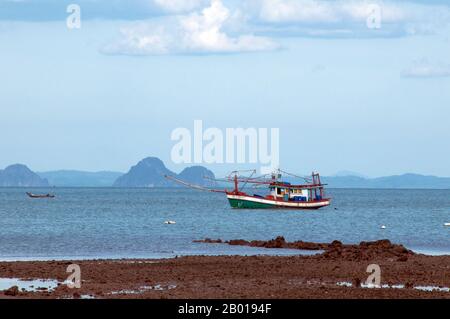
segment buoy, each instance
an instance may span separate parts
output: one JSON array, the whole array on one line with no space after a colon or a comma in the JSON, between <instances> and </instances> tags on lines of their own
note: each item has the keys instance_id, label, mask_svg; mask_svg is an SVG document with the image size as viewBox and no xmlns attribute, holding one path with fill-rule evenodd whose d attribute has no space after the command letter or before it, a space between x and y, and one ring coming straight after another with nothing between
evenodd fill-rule
<instances>
[{"instance_id":1,"label":"buoy","mask_svg":"<svg viewBox=\"0 0 450 319\"><path fill-rule=\"evenodd\" d=\"M169 221L166 221L163 223L168 224L176 224L176 222L171 220L167 220Z\"/></svg>"},{"instance_id":2,"label":"buoy","mask_svg":"<svg viewBox=\"0 0 450 319\"><path fill-rule=\"evenodd\" d=\"M386 227L387 226L383 225L382 224L381 229L386 229Z\"/></svg>"}]
</instances>

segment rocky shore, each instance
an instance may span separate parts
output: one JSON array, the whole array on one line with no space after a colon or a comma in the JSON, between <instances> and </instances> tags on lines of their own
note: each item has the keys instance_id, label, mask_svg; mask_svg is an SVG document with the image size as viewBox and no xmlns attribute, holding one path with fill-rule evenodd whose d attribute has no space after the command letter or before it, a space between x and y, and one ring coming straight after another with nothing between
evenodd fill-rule
<instances>
[{"instance_id":1,"label":"rocky shore","mask_svg":"<svg viewBox=\"0 0 450 319\"><path fill-rule=\"evenodd\" d=\"M280 236L274 239L266 241L257 240L251 241L242 240L242 239L226 241L219 239L207 239L193 241L200 243L223 243L233 245L256 247L263 248L281 248L307 250L324 250L324 254L318 256L324 259L335 259L355 261L371 260L377 258L393 258L399 261L407 261L410 256L415 255L412 251L405 248L403 245L393 244L388 239L371 242L362 242L358 245L354 245L344 244L337 240L330 243L319 243L299 241L291 242L287 242L284 237Z\"/></svg>"},{"instance_id":2,"label":"rocky shore","mask_svg":"<svg viewBox=\"0 0 450 319\"><path fill-rule=\"evenodd\" d=\"M450 256L428 256L414 253L401 245L393 244L386 240L349 245L335 241L331 243L288 242L282 237L266 241L255 241L233 240L226 242L208 239L200 242L273 248L292 248L318 250L318 254L309 256L191 256L168 259L57 261L0 262L0 278L50 279L59 283L53 288L37 287L32 291L23 290L19 287L7 287L0 291L0 298L450 298ZM382 288L367 288L364 284L369 275L366 268L372 263L380 266ZM70 264L78 264L81 269L81 288L69 288L65 282L69 274L65 272Z\"/></svg>"}]
</instances>

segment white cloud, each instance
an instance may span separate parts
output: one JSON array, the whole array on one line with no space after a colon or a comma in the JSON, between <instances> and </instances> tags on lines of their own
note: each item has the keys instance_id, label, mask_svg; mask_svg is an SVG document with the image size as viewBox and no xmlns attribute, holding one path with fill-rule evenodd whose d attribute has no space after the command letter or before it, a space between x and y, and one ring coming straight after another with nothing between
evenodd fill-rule
<instances>
[{"instance_id":1,"label":"white cloud","mask_svg":"<svg viewBox=\"0 0 450 319\"><path fill-rule=\"evenodd\" d=\"M408 1L355 0L249 0L252 4L254 20L263 25L262 32L293 35L304 36L357 37L386 37L434 33L449 25L450 21L450 7L442 5L428 5L415 3ZM368 19L374 15L374 7L380 15L380 28L373 29L368 27Z\"/></svg>"},{"instance_id":2,"label":"white cloud","mask_svg":"<svg viewBox=\"0 0 450 319\"><path fill-rule=\"evenodd\" d=\"M245 0L237 2L222 0L148 0L164 9L170 15L129 23L120 29L121 35L118 40L104 47L101 52L108 54L143 55L231 53L274 50L279 47L274 41L280 37L347 38L379 38L431 34L438 32L444 33L450 27L450 6L426 5L408 1L350 0ZM380 28L370 28L368 19L374 12L374 4L379 4Z\"/></svg>"},{"instance_id":3,"label":"white cloud","mask_svg":"<svg viewBox=\"0 0 450 319\"><path fill-rule=\"evenodd\" d=\"M164 19L164 23L155 24L150 22L144 22L121 29L122 38L117 42L105 47L102 51L107 54L150 55L173 54L197 54L220 53L231 53L272 50L277 49L278 45L268 38L246 34L230 35L225 31L228 23L232 23L236 15L231 13L220 0L212 0L209 6L198 12Z\"/></svg>"},{"instance_id":4,"label":"white cloud","mask_svg":"<svg viewBox=\"0 0 450 319\"><path fill-rule=\"evenodd\" d=\"M406 18L404 10L398 5L392 3L384 4L377 4L377 2L359 1L337 1L303 0L262 0L259 14L261 19L270 22L298 22L321 23L334 23L346 21L356 21L365 22L371 13L373 5L379 5L382 10L383 20L387 22L400 21Z\"/></svg>"},{"instance_id":5,"label":"white cloud","mask_svg":"<svg viewBox=\"0 0 450 319\"><path fill-rule=\"evenodd\" d=\"M402 72L402 76L412 78L429 78L446 77L450 77L450 66L443 63L431 63L426 59L422 59L417 61L416 61L407 69Z\"/></svg>"}]
</instances>

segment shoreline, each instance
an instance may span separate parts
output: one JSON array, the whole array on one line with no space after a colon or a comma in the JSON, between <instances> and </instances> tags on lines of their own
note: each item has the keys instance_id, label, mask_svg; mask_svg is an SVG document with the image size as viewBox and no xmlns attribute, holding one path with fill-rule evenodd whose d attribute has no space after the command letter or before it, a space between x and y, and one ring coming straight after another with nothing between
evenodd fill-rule
<instances>
[{"instance_id":1,"label":"shoreline","mask_svg":"<svg viewBox=\"0 0 450 319\"><path fill-rule=\"evenodd\" d=\"M273 253L263 254L265 253L246 254L240 254L232 253L228 254L218 253L217 254L211 253L199 253L195 252L191 254L189 253L175 253L170 256L157 255L151 256L150 255L144 256L115 256L111 255L103 256L65 256L57 257L53 256L47 257L0 257L0 263L29 262L49 262L56 261L54 262L75 261L95 261L100 260L107 261L130 260L155 260L172 259L184 257L227 257L231 256L238 257L251 257L255 256L270 257L284 257L305 256L309 255L320 254L320 251L299 250L303 253L281 254ZM450 251L444 251L432 249L417 249L405 247L407 248L416 254L432 257L441 257L450 256ZM274 250L271 248L264 248L267 250Z\"/></svg>"},{"instance_id":2,"label":"shoreline","mask_svg":"<svg viewBox=\"0 0 450 319\"><path fill-rule=\"evenodd\" d=\"M35 280L33 290L21 291L26 281L17 282L17 288L1 287L0 298L96 298L100 299L121 298L200 298L238 298L265 298L269 299L278 298L441 298L450 299L450 256L430 256L413 253L402 246L383 241L361 243L357 245L347 245L336 242L328 244L325 252L313 255L279 256L187 256L158 259L106 259L51 261L20 261L0 262L0 277L7 281L7 285L14 284L13 278ZM364 288L364 284L369 275L366 268L372 263L380 266L382 288ZM79 264L81 271L81 289L70 289L65 282L70 274L65 271L70 264ZM285 243L279 238L273 240L259 243L276 243L289 246L293 243Z\"/></svg>"},{"instance_id":3,"label":"shoreline","mask_svg":"<svg viewBox=\"0 0 450 319\"><path fill-rule=\"evenodd\" d=\"M285 257L306 256L316 254L320 254L320 252L315 252L309 255L310 251L304 250L305 254L298 253L288 254L257 254L259 253L251 254L232 254L234 253L226 254L221 253L213 254L201 254L196 253L190 254L175 254L171 256L122 256L74 256L52 257L5 257L7 258L0 257L0 263L30 262L49 262L56 261L54 262L75 261L96 261L100 260L105 261L134 260L157 260L172 259L184 257L252 257L256 256L267 257ZM412 251L416 254L432 257L441 257L450 256L450 252L442 252L438 250L410 249Z\"/></svg>"},{"instance_id":4,"label":"shoreline","mask_svg":"<svg viewBox=\"0 0 450 319\"><path fill-rule=\"evenodd\" d=\"M151 253L147 255L110 255L84 256L80 255L76 256L44 256L34 257L12 256L4 257L0 256L0 263L5 262L32 262L69 261L73 260L82 261L109 260L109 261L122 260L148 260L171 259L179 257L213 257L228 256L245 257L260 256L277 257L298 256L313 255L323 253L325 245L331 245L326 243L306 242L301 241L290 243L284 242L283 245L278 244L278 248L268 243L277 239L269 241L256 240L252 241L241 240L243 239L224 241L226 240L205 238L200 240L193 240L193 243L204 245L224 245L237 247L241 247L247 249L240 252L235 250L225 251L223 249L216 252L206 251L208 250L179 251L160 253ZM427 256L450 256L450 250L441 248L411 247L400 245L415 254ZM346 246L354 246L358 244L346 244ZM300 242L300 247L295 245ZM293 244L291 247L285 246ZM284 241L284 237L280 237Z\"/></svg>"},{"instance_id":5,"label":"shoreline","mask_svg":"<svg viewBox=\"0 0 450 319\"><path fill-rule=\"evenodd\" d=\"M230 251L229 253L219 252L215 253L194 251L190 253L179 252L168 255L164 254L158 254L143 256L114 256L110 255L106 256L73 256L51 257L8 257L4 258L0 257L0 263L29 262L50 262L54 261L58 262L71 261L75 260L78 261L91 261L102 260L106 261L127 260L155 260L174 259L184 257L250 257L257 256L278 257L301 256L306 256L320 253L320 251L314 251L291 249L270 249L249 247L246 253L238 253L234 251Z\"/></svg>"}]
</instances>

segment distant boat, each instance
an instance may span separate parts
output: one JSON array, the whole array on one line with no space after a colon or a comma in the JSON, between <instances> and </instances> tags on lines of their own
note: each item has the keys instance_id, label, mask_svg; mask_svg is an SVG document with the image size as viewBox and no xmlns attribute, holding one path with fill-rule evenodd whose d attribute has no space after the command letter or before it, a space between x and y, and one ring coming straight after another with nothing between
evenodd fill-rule
<instances>
[{"instance_id":1,"label":"distant boat","mask_svg":"<svg viewBox=\"0 0 450 319\"><path fill-rule=\"evenodd\" d=\"M29 196L27 197L34 198L53 198L56 196L52 194L35 194L28 192L25 193Z\"/></svg>"}]
</instances>

